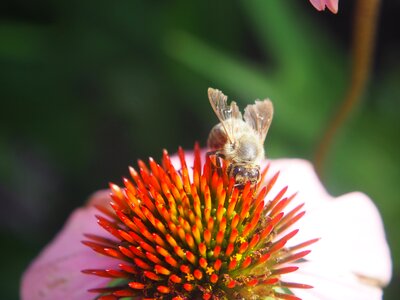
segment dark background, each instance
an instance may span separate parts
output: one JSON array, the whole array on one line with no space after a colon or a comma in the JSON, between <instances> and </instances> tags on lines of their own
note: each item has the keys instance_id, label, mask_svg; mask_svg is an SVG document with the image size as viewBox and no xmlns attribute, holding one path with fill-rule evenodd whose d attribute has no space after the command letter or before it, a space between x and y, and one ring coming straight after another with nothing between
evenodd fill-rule
<instances>
[{"instance_id":1,"label":"dark background","mask_svg":"<svg viewBox=\"0 0 400 300\"><path fill-rule=\"evenodd\" d=\"M341 101L349 74L352 17L354 13L353 1L339 1L339 15L314 10L307 0L182 1L63 1L49 0L29 1L16 0L0 2L0 195L1 299L17 299L21 273L40 250L58 231L72 210L81 205L93 191L107 187L109 180L120 184L122 176L128 175L127 166L136 164L136 159L151 156L158 159L164 147L173 153L179 145L190 149L196 140L204 145L209 131L216 122L205 92L209 86L221 89L242 107L256 98L270 97L274 102L276 114L266 143L268 157L298 157L312 159L316 144L329 117ZM372 197L382 214L394 261L394 277L384 299L396 299L399 293L400 249L399 147L400 49L398 13L400 9L399 1L383 1L373 73L363 100L338 136L328 158L323 181L331 194L336 195L359 189Z\"/></svg>"}]
</instances>

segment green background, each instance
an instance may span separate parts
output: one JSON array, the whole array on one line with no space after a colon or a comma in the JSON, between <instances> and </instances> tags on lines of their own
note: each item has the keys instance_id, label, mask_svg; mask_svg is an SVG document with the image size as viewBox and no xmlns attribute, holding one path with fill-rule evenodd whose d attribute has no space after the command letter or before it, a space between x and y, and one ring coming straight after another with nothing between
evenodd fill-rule
<instances>
[{"instance_id":1,"label":"green background","mask_svg":"<svg viewBox=\"0 0 400 300\"><path fill-rule=\"evenodd\" d=\"M312 159L316 144L328 120L341 101L349 74L352 17L354 13L353 1L340 1L339 15L314 10L307 0L179 1L62 1L50 0L28 1L3 1L0 5L0 192L1 299L17 299L21 273L40 250L59 230L71 211L82 204L93 191L107 187L109 181L120 183L121 177L128 174L127 165L136 165L136 159L152 156L158 159L164 147L173 153L179 145L190 149L196 140L204 146L209 130L217 122L207 100L206 91L209 86L221 89L242 107L256 98L271 97L275 106L275 117L267 141L267 153L270 158L297 157ZM382 214L393 258L394 276L391 285L386 290L385 299L398 299L400 280L400 242L399 155L400 45L396 12L400 11L399 1L383 1L373 73L362 101L337 137L329 155L323 181L331 195L338 195L355 190L366 192L375 202Z\"/></svg>"}]
</instances>

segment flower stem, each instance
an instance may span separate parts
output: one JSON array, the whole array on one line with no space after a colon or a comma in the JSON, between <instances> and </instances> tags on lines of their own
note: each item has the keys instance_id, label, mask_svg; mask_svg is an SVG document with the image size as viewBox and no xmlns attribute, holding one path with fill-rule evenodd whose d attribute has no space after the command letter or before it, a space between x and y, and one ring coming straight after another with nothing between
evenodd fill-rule
<instances>
[{"instance_id":1,"label":"flower stem","mask_svg":"<svg viewBox=\"0 0 400 300\"><path fill-rule=\"evenodd\" d=\"M343 101L336 112L331 119L317 147L314 160L316 170L319 176L322 176L324 165L328 152L331 147L335 137L340 129L348 118L355 106L359 104L363 92L366 85L372 64L374 44L378 19L380 4L380 0L357 0L355 7L355 13L353 29L352 54L351 76L347 90Z\"/></svg>"}]
</instances>

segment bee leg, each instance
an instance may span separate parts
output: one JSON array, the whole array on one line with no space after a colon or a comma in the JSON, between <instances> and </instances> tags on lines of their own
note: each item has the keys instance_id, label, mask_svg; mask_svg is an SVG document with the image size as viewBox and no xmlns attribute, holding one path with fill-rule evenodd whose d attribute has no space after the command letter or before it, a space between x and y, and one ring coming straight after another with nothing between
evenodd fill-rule
<instances>
[{"instance_id":1,"label":"bee leg","mask_svg":"<svg viewBox=\"0 0 400 300\"><path fill-rule=\"evenodd\" d=\"M206 154L207 158L209 156L215 156L216 158L215 163L213 162L214 165L217 169L220 176L222 176L222 168L221 159L224 159L225 157L226 156L219 152L219 150L216 150L212 151L208 151Z\"/></svg>"}]
</instances>

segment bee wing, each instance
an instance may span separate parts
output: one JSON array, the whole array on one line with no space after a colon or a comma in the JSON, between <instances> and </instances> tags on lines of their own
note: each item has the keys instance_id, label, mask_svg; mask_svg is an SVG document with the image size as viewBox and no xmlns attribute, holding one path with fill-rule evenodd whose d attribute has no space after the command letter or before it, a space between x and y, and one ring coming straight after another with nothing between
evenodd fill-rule
<instances>
[{"instance_id":1,"label":"bee wing","mask_svg":"<svg viewBox=\"0 0 400 300\"><path fill-rule=\"evenodd\" d=\"M209 88L208 91L208 95L210 103L214 111L222 125L225 131L230 142L233 143L234 141L234 127L235 123L233 119L238 119L242 120L242 115L237 105L233 100L228 107L227 100L227 96L223 94L220 90Z\"/></svg>"},{"instance_id":2,"label":"bee wing","mask_svg":"<svg viewBox=\"0 0 400 300\"><path fill-rule=\"evenodd\" d=\"M248 105L245 109L244 114L244 118L245 122L251 126L259 135L261 143L264 143L267 133L272 121L273 115L273 107L272 103L268 98L262 101L256 100L254 105Z\"/></svg>"}]
</instances>

